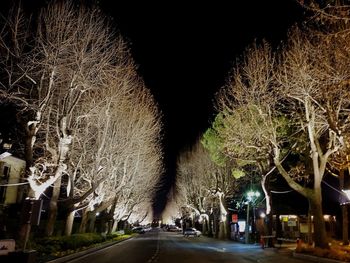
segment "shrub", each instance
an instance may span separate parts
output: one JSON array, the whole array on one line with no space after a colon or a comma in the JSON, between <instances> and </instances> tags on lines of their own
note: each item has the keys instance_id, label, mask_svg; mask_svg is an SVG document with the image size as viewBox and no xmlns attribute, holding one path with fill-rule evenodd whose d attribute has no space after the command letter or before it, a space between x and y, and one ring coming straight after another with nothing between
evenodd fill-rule
<instances>
[{"instance_id":1,"label":"shrub","mask_svg":"<svg viewBox=\"0 0 350 263\"><path fill-rule=\"evenodd\" d=\"M102 236L96 233L85 233L83 234L74 234L70 236L65 236L62 238L63 244L62 242L61 250L67 250L71 249L74 250L80 247L87 246L89 246L93 244L104 242L106 239Z\"/></svg>"},{"instance_id":2,"label":"shrub","mask_svg":"<svg viewBox=\"0 0 350 263\"><path fill-rule=\"evenodd\" d=\"M85 233L83 234L74 234L70 236L50 237L43 238L35 240L35 249L40 253L47 254L51 254L58 251L75 250L81 247L87 247L94 244L99 243L106 241L106 238L96 233Z\"/></svg>"},{"instance_id":3,"label":"shrub","mask_svg":"<svg viewBox=\"0 0 350 263\"><path fill-rule=\"evenodd\" d=\"M348 262L350 262L350 251L348 246L342 246L334 242L333 242L330 249L323 249L306 245L300 246L296 248L296 252L299 253L304 253L323 258L327 258Z\"/></svg>"}]
</instances>

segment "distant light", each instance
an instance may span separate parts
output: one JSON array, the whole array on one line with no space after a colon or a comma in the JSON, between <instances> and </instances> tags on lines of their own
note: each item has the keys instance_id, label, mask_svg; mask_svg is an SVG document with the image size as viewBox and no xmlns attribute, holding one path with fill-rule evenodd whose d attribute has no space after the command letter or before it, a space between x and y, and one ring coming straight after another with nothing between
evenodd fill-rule
<instances>
[{"instance_id":1,"label":"distant light","mask_svg":"<svg viewBox=\"0 0 350 263\"><path fill-rule=\"evenodd\" d=\"M342 190L346 195L348 199L349 201L350 199L350 190Z\"/></svg>"},{"instance_id":2,"label":"distant light","mask_svg":"<svg viewBox=\"0 0 350 263\"><path fill-rule=\"evenodd\" d=\"M248 201L252 201L254 198L258 198L260 196L260 192L256 191L250 191L247 193L247 197Z\"/></svg>"},{"instance_id":3,"label":"distant light","mask_svg":"<svg viewBox=\"0 0 350 263\"><path fill-rule=\"evenodd\" d=\"M4 149L8 150L12 148L12 144L10 143L4 143L3 146Z\"/></svg>"},{"instance_id":4,"label":"distant light","mask_svg":"<svg viewBox=\"0 0 350 263\"><path fill-rule=\"evenodd\" d=\"M330 221L331 216L329 215L324 215L324 220L326 221Z\"/></svg>"},{"instance_id":5,"label":"distant light","mask_svg":"<svg viewBox=\"0 0 350 263\"><path fill-rule=\"evenodd\" d=\"M240 232L244 232L246 227L246 222L244 221L238 221L239 231Z\"/></svg>"},{"instance_id":6,"label":"distant light","mask_svg":"<svg viewBox=\"0 0 350 263\"><path fill-rule=\"evenodd\" d=\"M100 212L98 212L97 211L96 216L99 216L100 214Z\"/></svg>"},{"instance_id":7,"label":"distant light","mask_svg":"<svg viewBox=\"0 0 350 263\"><path fill-rule=\"evenodd\" d=\"M261 212L260 215L261 218L265 218L266 216L267 215L263 212Z\"/></svg>"}]
</instances>

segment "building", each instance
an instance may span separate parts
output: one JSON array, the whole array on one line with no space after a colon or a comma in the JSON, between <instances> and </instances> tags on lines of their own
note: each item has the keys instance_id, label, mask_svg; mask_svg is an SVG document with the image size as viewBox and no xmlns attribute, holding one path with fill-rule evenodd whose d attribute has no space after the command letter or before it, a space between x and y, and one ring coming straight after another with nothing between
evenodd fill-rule
<instances>
[{"instance_id":1,"label":"building","mask_svg":"<svg viewBox=\"0 0 350 263\"><path fill-rule=\"evenodd\" d=\"M12 156L12 154L8 152L3 152L5 153L0 154L0 205L8 205L17 203L21 199L18 195L19 183L21 183L21 179L25 171L26 163L25 161L16 157Z\"/></svg>"}]
</instances>

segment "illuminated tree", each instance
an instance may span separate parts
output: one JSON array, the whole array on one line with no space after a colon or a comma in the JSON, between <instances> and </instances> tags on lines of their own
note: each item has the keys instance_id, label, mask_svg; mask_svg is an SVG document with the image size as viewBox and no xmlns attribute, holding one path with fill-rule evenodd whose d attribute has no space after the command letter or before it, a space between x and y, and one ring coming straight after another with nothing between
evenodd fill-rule
<instances>
[{"instance_id":1,"label":"illuminated tree","mask_svg":"<svg viewBox=\"0 0 350 263\"><path fill-rule=\"evenodd\" d=\"M322 210L321 183L330 156L340 150L343 145L341 125L348 121L347 102L342 97L348 93L346 81L347 69L334 62L345 57L338 54L339 50L327 48L327 42L309 32L305 34L298 30L294 30L289 36L289 42L284 48L273 72L270 67L274 62L274 58L260 59L260 65L255 57L260 54L254 50L248 50L247 63L243 63L241 67L234 71L234 77L219 98L223 123L220 135L224 139L226 152L235 156L244 157L243 160L253 160L258 163L262 160L272 162L279 172L292 188L307 198L314 218L315 228L315 245L321 247L328 247ZM298 156L299 162L286 164L282 163L290 152Z\"/></svg>"},{"instance_id":2,"label":"illuminated tree","mask_svg":"<svg viewBox=\"0 0 350 263\"><path fill-rule=\"evenodd\" d=\"M310 17L308 24L323 40L323 45L326 52L322 55L326 58L323 62L324 71L320 72L324 78L329 78L328 89L333 89L333 93L337 94L342 97L343 105L339 105L339 102L334 105L327 106L328 116L328 121L333 130L340 129L345 145L337 152L331 155L330 167L331 173L336 173L339 178L340 188L344 189L344 174L345 170L350 171L350 167L349 163L350 157L349 145L350 139L348 119L341 108L349 109L349 97L346 93L349 83L347 77L350 50L349 43L350 38L349 17L349 4L345 1L327 1L319 3L315 1L308 1L307 3L301 2L302 7L306 9ZM343 228L343 244L348 244L348 206L342 205Z\"/></svg>"},{"instance_id":3,"label":"illuminated tree","mask_svg":"<svg viewBox=\"0 0 350 263\"><path fill-rule=\"evenodd\" d=\"M193 148L179 158L178 165L178 188L185 192L184 196L186 197L187 203L187 207L191 207L197 214L207 219L205 215L204 210L207 213L215 207L218 211L219 233L217 233L219 238L223 239L227 237L227 209L226 198L233 195L236 189L235 184L236 182L231 172L231 167L228 162L221 166L218 165L211 160L209 153L203 146L201 141L198 141L193 147Z\"/></svg>"},{"instance_id":4,"label":"illuminated tree","mask_svg":"<svg viewBox=\"0 0 350 263\"><path fill-rule=\"evenodd\" d=\"M29 170L27 179L31 188L29 197L37 199L53 184L53 189L50 200L50 213L46 234L52 235L57 211L57 202L63 182L67 192L67 199L62 203L66 208L68 215L66 233L70 234L74 212L89 205L93 207L92 211L104 210L119 199L121 203L128 199L127 214L142 200L150 203L151 197L161 172L161 150L159 144L160 123L159 112L151 95L137 75L135 66L122 39L111 31L98 9L75 8L71 3L51 4L40 12L36 20L27 22L18 8L6 22L1 33L1 72L3 81L0 96L18 106L27 129L26 148L26 158Z\"/></svg>"},{"instance_id":5,"label":"illuminated tree","mask_svg":"<svg viewBox=\"0 0 350 263\"><path fill-rule=\"evenodd\" d=\"M131 91L127 99L116 104L115 105L118 110L114 111L113 123L110 128L111 133L107 137L112 141L106 146L110 148L108 158L106 171L109 175L108 180L104 181L94 192L94 197L89 200L89 205L84 211L85 216L80 231L84 233L89 216L95 217L96 213L109 209L109 216L114 222L114 227L110 226L109 230L111 231L115 229L119 221L127 218L133 213L134 219L137 214L134 208L141 203L148 203L149 207L156 189L156 185L162 172L162 152L159 144L159 140L161 125L159 121L159 113L152 97L147 90L140 86L138 90ZM144 217L144 213L140 211L140 218ZM89 221L93 222L93 217Z\"/></svg>"},{"instance_id":6,"label":"illuminated tree","mask_svg":"<svg viewBox=\"0 0 350 263\"><path fill-rule=\"evenodd\" d=\"M197 142L192 149L189 149L180 154L177 161L176 192L177 201L180 202L179 207L180 211L187 211L191 214L193 213L195 217L200 217L204 220L203 227L203 231L204 233L208 231L207 227L209 220L209 212L211 204L207 200L210 195L207 188L205 186L205 181L207 179L208 170L205 169L209 167L207 166L213 164L208 158L202 146ZM201 161L203 163L197 163Z\"/></svg>"},{"instance_id":7,"label":"illuminated tree","mask_svg":"<svg viewBox=\"0 0 350 263\"><path fill-rule=\"evenodd\" d=\"M278 130L285 131L286 129L285 120L275 110L277 101L275 96L271 93L274 84L273 79L273 72L275 65L273 56L267 43L259 47L254 45L247 49L242 59L232 75L231 79L217 97L217 108L219 112L212 126L209 139L216 148L210 148L214 156L222 156L235 162L237 168L232 173L238 178L252 173L252 169L258 171L253 173L257 179L261 181L261 186L265 194L266 212L269 218L268 223L268 230L272 235L272 218L271 209L272 203L269 182L269 177L275 168L273 161L273 150L274 146L270 140L270 136ZM278 144L284 143L280 137ZM216 139L210 139L211 136Z\"/></svg>"},{"instance_id":8,"label":"illuminated tree","mask_svg":"<svg viewBox=\"0 0 350 263\"><path fill-rule=\"evenodd\" d=\"M301 191L309 200L314 219L315 228L319 230L315 234L315 242L317 246L328 247L322 214L321 183L324 176L326 167L331 155L341 150L345 146L343 133L349 125L349 102L347 98L349 93L348 82L349 70L347 66L349 54L344 49L342 44L334 43L333 48L329 48L329 42L322 37L307 37L297 30L290 35L290 42L283 53L280 70L277 76L281 93L286 94L285 101L297 127L305 134L307 147L310 151L309 159L312 164L313 193L308 189ZM309 31L308 36L314 36ZM279 169L283 176L284 171Z\"/></svg>"}]
</instances>

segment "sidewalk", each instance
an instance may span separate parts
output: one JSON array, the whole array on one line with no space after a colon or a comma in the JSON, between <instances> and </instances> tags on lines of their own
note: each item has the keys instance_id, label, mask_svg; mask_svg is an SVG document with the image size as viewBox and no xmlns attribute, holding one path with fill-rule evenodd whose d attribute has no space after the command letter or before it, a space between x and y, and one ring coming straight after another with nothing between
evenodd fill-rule
<instances>
[{"instance_id":1,"label":"sidewalk","mask_svg":"<svg viewBox=\"0 0 350 263\"><path fill-rule=\"evenodd\" d=\"M112 246L116 244L133 238L132 236L122 240L114 241L109 242L104 244L98 245L96 246L82 251L61 257L45 262L47 263L61 263L69 261L82 256L85 255L89 254L102 249Z\"/></svg>"},{"instance_id":2,"label":"sidewalk","mask_svg":"<svg viewBox=\"0 0 350 263\"><path fill-rule=\"evenodd\" d=\"M311 261L321 263L350 263L348 262L342 261L328 258L324 258L306 254L302 253L299 253L295 252L296 246L296 244L290 244L286 243L286 244L279 245L275 245L275 249L278 251L281 249L289 253L295 258L302 259L306 261Z\"/></svg>"},{"instance_id":3,"label":"sidewalk","mask_svg":"<svg viewBox=\"0 0 350 263\"><path fill-rule=\"evenodd\" d=\"M276 253L288 254L293 257L296 258L301 259L307 262L329 263L350 263L348 262L332 259L319 257L302 253L298 253L294 251L296 250L297 244L293 243L283 243L281 244L275 244L274 247L264 247L264 249L268 250L272 250ZM259 243L254 243L256 244L250 244L248 245L254 246L258 248L263 249Z\"/></svg>"}]
</instances>

